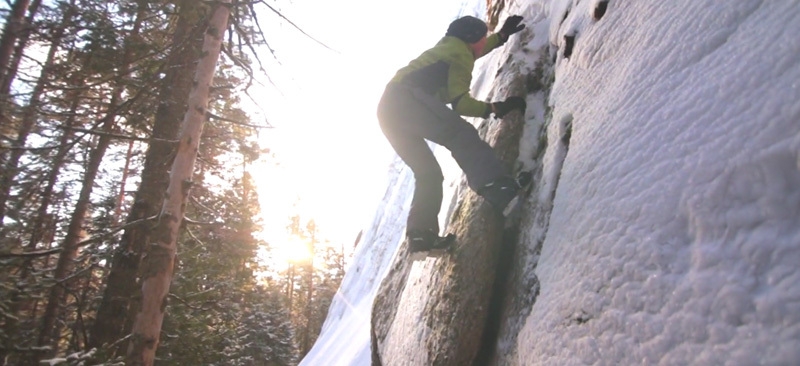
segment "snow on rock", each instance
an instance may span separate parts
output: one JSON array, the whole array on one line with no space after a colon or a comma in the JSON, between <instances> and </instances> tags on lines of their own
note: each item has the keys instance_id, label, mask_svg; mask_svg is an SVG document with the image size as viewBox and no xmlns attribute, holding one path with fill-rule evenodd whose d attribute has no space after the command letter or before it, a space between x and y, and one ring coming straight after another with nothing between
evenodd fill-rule
<instances>
[{"instance_id":1,"label":"snow on rock","mask_svg":"<svg viewBox=\"0 0 800 366\"><path fill-rule=\"evenodd\" d=\"M370 346L370 324L372 304L377 289L388 270L392 260L402 241L410 199L408 193L413 185L413 173L397 158L392 164L389 173L387 190L376 212L375 218L360 240L352 262L346 273L339 290L332 301L329 312L320 334L313 347L300 364L305 365L369 365L371 361Z\"/></svg>"},{"instance_id":2,"label":"snow on rock","mask_svg":"<svg viewBox=\"0 0 800 366\"><path fill-rule=\"evenodd\" d=\"M728 2L689 0L652 2L612 0L599 22L592 17L597 1L553 1L550 42L559 47L554 84L550 97L553 121L572 120L571 140L560 173L552 213L535 273L542 288L517 339L515 364L800 364L800 105L800 5L791 1L743 1ZM574 35L574 49L568 59L563 54L567 35ZM555 148L548 148L547 155L557 155Z\"/></svg>"}]
</instances>

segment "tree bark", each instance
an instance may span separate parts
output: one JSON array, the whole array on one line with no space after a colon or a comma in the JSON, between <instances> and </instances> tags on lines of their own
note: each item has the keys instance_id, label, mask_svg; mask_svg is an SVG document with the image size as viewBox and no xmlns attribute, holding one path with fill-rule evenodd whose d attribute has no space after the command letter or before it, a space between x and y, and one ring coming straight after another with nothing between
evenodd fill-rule
<instances>
[{"instance_id":1,"label":"tree bark","mask_svg":"<svg viewBox=\"0 0 800 366\"><path fill-rule=\"evenodd\" d=\"M151 244L144 259L142 275L142 307L135 321L132 339L126 360L129 365L153 365L158 343L176 258L178 235L185 212L187 200L192 183L192 177L207 109L210 89L221 49L222 37L227 26L230 10L230 0L220 0L210 19L208 28L205 35L202 56L197 66L195 77L195 85L189 97L187 110L182 123L182 129L177 152L170 174L170 182L161 212L159 222L154 229L153 238L155 242Z\"/></svg>"},{"instance_id":2,"label":"tree bark","mask_svg":"<svg viewBox=\"0 0 800 366\"><path fill-rule=\"evenodd\" d=\"M130 140L122 173L122 176L120 180L120 187L115 207L114 216L114 223L117 224L119 223L122 212L122 207L124 203L125 195L125 189L129 173L130 163L132 159L133 150L134 144L134 140Z\"/></svg>"},{"instance_id":3,"label":"tree bark","mask_svg":"<svg viewBox=\"0 0 800 366\"><path fill-rule=\"evenodd\" d=\"M199 25L205 17L193 0L183 0L179 6L179 17L172 42L172 51L167 61L166 74L160 88L159 97L161 103L157 106L152 135L153 139L146 154L140 184L135 195L134 203L125 222L131 223L157 214L164 199L164 194L169 183L169 170L176 145L165 141L177 140L182 115L186 109L186 103L192 85L193 75L191 66L199 57L203 39L199 31L203 29ZM129 332L133 323L133 318L138 311L137 306L131 305L133 295L138 293L136 283L142 255L151 233L152 223L144 222L125 230L111 263L111 270L106 280L102 300L97 312L97 316L90 333L90 347L98 347L115 342ZM127 344L120 344L121 352L127 351Z\"/></svg>"}]
</instances>

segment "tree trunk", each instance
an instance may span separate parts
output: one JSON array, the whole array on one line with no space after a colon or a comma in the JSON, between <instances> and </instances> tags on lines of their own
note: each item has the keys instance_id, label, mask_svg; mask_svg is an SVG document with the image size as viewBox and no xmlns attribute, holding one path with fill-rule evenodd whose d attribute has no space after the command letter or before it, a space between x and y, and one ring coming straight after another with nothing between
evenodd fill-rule
<instances>
[{"instance_id":1,"label":"tree trunk","mask_svg":"<svg viewBox=\"0 0 800 366\"><path fill-rule=\"evenodd\" d=\"M304 328L301 347L301 356L307 354L311 347L311 331L313 311L313 306L312 302L314 287L313 281L314 273L315 234L316 228L312 222L309 226L311 236L309 246L310 259L307 268L306 279L308 288L307 289L305 316L306 318L306 324Z\"/></svg>"},{"instance_id":2,"label":"tree trunk","mask_svg":"<svg viewBox=\"0 0 800 366\"><path fill-rule=\"evenodd\" d=\"M64 239L61 245L62 250L59 256L54 275L56 281L61 282L51 288L44 314L38 342L39 347L50 346L51 350L47 356L54 356L57 352L62 325L56 322L64 299L65 290L69 285L66 280L72 270L74 261L78 253L78 245L83 229L84 222L89 209L92 190L102 161L111 141L110 133L114 127L124 86L120 80L113 90L106 114L102 121L100 128L104 134L98 138L96 147L90 152L86 169L82 180L83 184ZM130 68L130 64L133 54L129 43L125 44L118 78L126 78ZM128 40L138 38L142 21L145 17L147 8L144 4L139 4L137 16L129 35Z\"/></svg>"},{"instance_id":3,"label":"tree trunk","mask_svg":"<svg viewBox=\"0 0 800 366\"><path fill-rule=\"evenodd\" d=\"M192 183L193 171L207 110L209 93L221 49L222 37L227 25L230 9L230 0L221 0L213 12L205 35L202 56L197 66L195 77L195 85L189 97L187 110L182 123L182 129L177 152L170 174L170 181L158 223L153 232L154 243L149 246L147 254L144 259L142 275L142 307L135 321L132 339L126 360L129 365L152 365L158 343L176 258L178 233L186 210L186 203Z\"/></svg>"},{"instance_id":4,"label":"tree trunk","mask_svg":"<svg viewBox=\"0 0 800 366\"><path fill-rule=\"evenodd\" d=\"M158 214L169 181L169 169L175 149L174 144L167 142L177 139L181 118L186 109L186 101L192 86L193 76L191 65L199 58L203 38L197 30L203 30L199 25L204 17L198 6L194 5L194 0L182 0L179 9L179 18L172 42L172 52L167 61L166 74L160 88L159 97L161 103L157 106L151 141L145 157L144 166L141 175L141 182L135 195L134 203L127 217L127 224ZM126 229L112 259L111 270L105 284L102 300L97 312L97 316L90 333L90 347L97 347L115 342L130 331L138 307L131 305L133 295L138 293L136 282L143 251L151 233L152 222L145 222ZM127 344L120 345L123 352L127 349Z\"/></svg>"},{"instance_id":5,"label":"tree trunk","mask_svg":"<svg viewBox=\"0 0 800 366\"><path fill-rule=\"evenodd\" d=\"M288 308L290 316L293 316L293 308L294 286L294 264L290 263L287 272L287 279L288 285L287 290Z\"/></svg>"},{"instance_id":6,"label":"tree trunk","mask_svg":"<svg viewBox=\"0 0 800 366\"><path fill-rule=\"evenodd\" d=\"M13 145L15 149L11 151L7 161L5 161L3 172L0 175L0 229L2 229L3 223L6 213L6 207L10 192L14 179L18 172L19 162L24 152L23 148L32 129L35 123L38 109L41 102L41 97L44 92L46 84L51 72L52 66L56 53L60 46L65 30L66 24L70 21L74 14L74 7L70 6L68 10L64 13L61 25L54 33L52 42L42 68L40 76L32 91L28 104L23 112L15 141Z\"/></svg>"},{"instance_id":7,"label":"tree trunk","mask_svg":"<svg viewBox=\"0 0 800 366\"><path fill-rule=\"evenodd\" d=\"M6 21L2 36L0 39L0 80L4 80L9 73L9 63L17 41L26 23L25 14L29 6L30 0L17 0L12 6Z\"/></svg>"},{"instance_id":8,"label":"tree trunk","mask_svg":"<svg viewBox=\"0 0 800 366\"><path fill-rule=\"evenodd\" d=\"M124 165L120 182L120 187L115 207L114 216L114 223L118 225L122 211L122 207L124 203L125 195L125 188L129 173L130 163L132 159L132 155L135 140L130 140L129 144Z\"/></svg>"},{"instance_id":9,"label":"tree trunk","mask_svg":"<svg viewBox=\"0 0 800 366\"><path fill-rule=\"evenodd\" d=\"M42 1L40 0L34 0L28 8L28 17L24 21L23 25L20 29L21 32L17 32L18 39L9 59L3 63L4 67L0 74L0 99L4 104L0 104L2 106L6 105L5 103L10 101L10 91L11 84L16 77L17 70L22 59L23 51L27 45L31 32L30 27ZM3 44L0 48L6 47ZM0 44L4 43L3 39Z\"/></svg>"}]
</instances>

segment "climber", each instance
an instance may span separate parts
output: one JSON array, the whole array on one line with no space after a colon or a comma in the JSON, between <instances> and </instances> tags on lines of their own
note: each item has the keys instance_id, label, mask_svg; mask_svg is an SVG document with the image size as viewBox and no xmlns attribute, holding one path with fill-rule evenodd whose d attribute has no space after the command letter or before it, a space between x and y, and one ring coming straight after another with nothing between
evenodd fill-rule
<instances>
[{"instance_id":1,"label":"climber","mask_svg":"<svg viewBox=\"0 0 800 366\"><path fill-rule=\"evenodd\" d=\"M520 187L496 156L491 146L480 138L476 129L459 115L487 118L493 113L499 119L515 109L523 113L526 106L523 98L514 95L503 101L488 103L476 100L469 93L473 66L476 59L506 42L511 35L523 30L522 17L516 15L508 18L498 32L487 37L488 28L485 22L472 16L461 17L450 24L444 37L432 48L426 51L397 72L388 84L378 106L378 117L382 131L396 152L414 173L415 185L410 211L407 220L406 234L410 253L426 255L430 250L440 251L452 243L454 235L439 237L438 215L443 197L443 172L425 140L429 140L447 148L466 175L469 186L501 213L515 197Z\"/></svg>"}]
</instances>

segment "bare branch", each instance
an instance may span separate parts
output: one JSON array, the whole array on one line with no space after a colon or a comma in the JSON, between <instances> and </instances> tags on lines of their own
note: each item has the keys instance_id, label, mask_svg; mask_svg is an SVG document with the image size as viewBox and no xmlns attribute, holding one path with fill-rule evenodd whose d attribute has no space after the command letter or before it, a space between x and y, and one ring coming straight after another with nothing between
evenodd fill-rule
<instances>
[{"instance_id":1,"label":"bare branch","mask_svg":"<svg viewBox=\"0 0 800 366\"><path fill-rule=\"evenodd\" d=\"M261 36L262 40L275 59L279 65L281 64L277 57L274 49L272 49L267 40L259 21L258 22L258 17L254 16L253 19L258 30L258 32ZM254 9L253 2L247 5L250 9L252 14L256 14L255 7ZM255 55L258 61L258 58L257 52ZM260 59L258 64L261 64ZM263 71L263 66L262 69Z\"/></svg>"},{"instance_id":2,"label":"bare branch","mask_svg":"<svg viewBox=\"0 0 800 366\"><path fill-rule=\"evenodd\" d=\"M286 17L279 11L274 8L263 0L258 2L261 3L268 7L269 9L280 17L288 22L288 23L310 39L328 49L338 54L341 53L328 46L310 35Z\"/></svg>"},{"instance_id":3,"label":"bare branch","mask_svg":"<svg viewBox=\"0 0 800 366\"><path fill-rule=\"evenodd\" d=\"M191 229L187 228L186 227L186 232L189 236L192 239L196 242L201 244L201 245L205 246L203 242L193 233Z\"/></svg>"},{"instance_id":4,"label":"bare branch","mask_svg":"<svg viewBox=\"0 0 800 366\"><path fill-rule=\"evenodd\" d=\"M29 148L22 146L6 147L0 146L0 150L6 149L9 150L17 150L36 151L40 151L58 148L65 147L69 147L70 150L75 145L87 135L87 133L85 133L77 137L71 142L64 145L49 145L41 147L35 148ZM95 123L91 128L96 128L103 122L101 120Z\"/></svg>"},{"instance_id":5,"label":"bare branch","mask_svg":"<svg viewBox=\"0 0 800 366\"><path fill-rule=\"evenodd\" d=\"M196 205L205 210L206 212L214 214L216 212L210 208L206 206L198 200L193 196L189 196L190 200Z\"/></svg>"},{"instance_id":6,"label":"bare branch","mask_svg":"<svg viewBox=\"0 0 800 366\"><path fill-rule=\"evenodd\" d=\"M242 126L261 129L270 129L275 127L267 122L267 126L254 125L234 120L219 116L207 111L205 116L210 119L215 119L231 123Z\"/></svg>"},{"instance_id":7,"label":"bare branch","mask_svg":"<svg viewBox=\"0 0 800 366\"><path fill-rule=\"evenodd\" d=\"M118 232L147 221L155 220L159 215L155 215L150 217L132 221L115 229L111 231L83 241L78 243L79 246L88 244L89 243L112 235Z\"/></svg>"},{"instance_id":8,"label":"bare branch","mask_svg":"<svg viewBox=\"0 0 800 366\"><path fill-rule=\"evenodd\" d=\"M221 52L228 56L234 64L242 68L248 76L249 79L247 87L245 89L249 88L250 85L252 85L252 80L255 78L252 71L252 68L244 62L237 56L232 53L225 45L222 45Z\"/></svg>"},{"instance_id":9,"label":"bare branch","mask_svg":"<svg viewBox=\"0 0 800 366\"><path fill-rule=\"evenodd\" d=\"M156 141L170 143L178 143L178 140L170 140L152 137L140 137L125 135L110 133L89 130L81 128L73 127L58 126L58 128L63 129L68 129L89 134L108 137L118 139L130 140L148 142L152 141Z\"/></svg>"},{"instance_id":10,"label":"bare branch","mask_svg":"<svg viewBox=\"0 0 800 366\"><path fill-rule=\"evenodd\" d=\"M39 251L35 251L19 253L0 253L0 259L7 258L32 258L49 255L53 254L58 253L63 249L61 248L52 248L54 249Z\"/></svg>"},{"instance_id":11,"label":"bare branch","mask_svg":"<svg viewBox=\"0 0 800 366\"><path fill-rule=\"evenodd\" d=\"M193 220L186 217L184 217L184 223L189 225L200 226L219 226L224 225L224 222L202 222Z\"/></svg>"},{"instance_id":12,"label":"bare branch","mask_svg":"<svg viewBox=\"0 0 800 366\"><path fill-rule=\"evenodd\" d=\"M185 300L178 296L172 293L169 293L168 295L169 297L177 300L182 303L187 307L193 310L204 310L196 306L194 306L190 304Z\"/></svg>"},{"instance_id":13,"label":"bare branch","mask_svg":"<svg viewBox=\"0 0 800 366\"><path fill-rule=\"evenodd\" d=\"M58 280L56 282L57 285L62 285L67 282L68 282L74 278L76 278L88 271L90 271L97 267L97 263L92 263L87 267L75 272L68 276Z\"/></svg>"}]
</instances>

